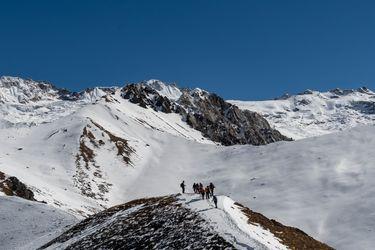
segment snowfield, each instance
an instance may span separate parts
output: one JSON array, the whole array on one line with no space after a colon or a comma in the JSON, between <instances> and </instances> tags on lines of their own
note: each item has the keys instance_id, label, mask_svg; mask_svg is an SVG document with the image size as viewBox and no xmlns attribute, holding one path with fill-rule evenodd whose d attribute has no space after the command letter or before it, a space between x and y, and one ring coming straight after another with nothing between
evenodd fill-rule
<instances>
[{"instance_id":1,"label":"snowfield","mask_svg":"<svg viewBox=\"0 0 375 250\"><path fill-rule=\"evenodd\" d=\"M138 198L166 195L177 192L180 182L184 179L189 188L194 182L214 183L219 194L226 195L250 208L285 224L297 227L319 240L337 249L372 249L375 244L375 222L374 211L375 169L374 165L375 129L373 125L349 128L358 124L373 124L372 114L365 114L346 108L344 104L339 107L337 102L348 102L345 98L352 98L360 92L337 98L330 99L322 94L313 93L302 97L311 99L304 112L300 106L298 111L292 112L292 99L255 103L232 102L242 107L262 112L271 123L287 135L297 138L317 136L292 142L280 142L262 146L249 145L224 147L202 137L201 133L193 129L176 114L168 114L140 107L121 98L117 89L115 95L92 102L74 104L70 112L56 112L50 107L42 116L37 112L33 115L34 104L17 104L31 109L26 113L18 112L16 119L8 104L0 104L2 110L8 110L9 114L0 120L7 120L9 124L0 128L0 171L17 177L34 191L36 199L63 210L80 218L118 204ZM36 120L32 126L24 125L29 116ZM372 100L371 94L367 94L366 100ZM272 115L282 111L279 118ZM166 94L179 95L171 90ZM317 98L325 102L315 104ZM318 121L310 125L312 119ZM346 131L335 132L342 129Z\"/></svg>"},{"instance_id":2,"label":"snowfield","mask_svg":"<svg viewBox=\"0 0 375 250\"><path fill-rule=\"evenodd\" d=\"M75 217L65 212L59 210L48 205L30 201L16 197L8 197L0 196L0 219L1 223L0 232L0 249L5 249L9 250L14 249L35 249L45 243L57 236L64 231L68 229L70 225L74 224L78 221Z\"/></svg>"},{"instance_id":3,"label":"snowfield","mask_svg":"<svg viewBox=\"0 0 375 250\"><path fill-rule=\"evenodd\" d=\"M292 96L286 96L280 99L263 101L240 101L234 100L228 101L242 109L246 109L260 113L277 129L285 135L295 139L299 139L317 136L345 130L360 125L371 125L375 124L375 93L366 88L361 88L356 90L344 90L336 89L326 92L321 92L308 90L303 93Z\"/></svg>"}]
</instances>

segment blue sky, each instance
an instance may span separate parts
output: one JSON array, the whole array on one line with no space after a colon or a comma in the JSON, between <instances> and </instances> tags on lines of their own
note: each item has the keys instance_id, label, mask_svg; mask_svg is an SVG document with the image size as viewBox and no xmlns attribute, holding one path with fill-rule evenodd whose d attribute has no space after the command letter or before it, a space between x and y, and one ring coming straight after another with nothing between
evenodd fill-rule
<instances>
[{"instance_id":1,"label":"blue sky","mask_svg":"<svg viewBox=\"0 0 375 250\"><path fill-rule=\"evenodd\" d=\"M228 99L243 99L252 100L273 98L286 92L294 93L307 89L325 90L337 87L350 88L365 86L375 89L375 3L368 1L338 1L332 0L318 1L257 1L229 1L211 0L171 1L167 0L155 1L44 1L0 1L0 75L11 75L50 81L58 86L76 90L97 85L117 85L154 78L169 82L176 82L183 87L199 87L215 92Z\"/></svg>"}]
</instances>

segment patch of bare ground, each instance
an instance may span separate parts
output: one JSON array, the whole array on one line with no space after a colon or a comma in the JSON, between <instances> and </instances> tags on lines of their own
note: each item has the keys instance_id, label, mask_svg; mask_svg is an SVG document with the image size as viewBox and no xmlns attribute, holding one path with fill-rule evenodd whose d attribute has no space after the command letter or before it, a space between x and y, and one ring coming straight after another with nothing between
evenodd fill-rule
<instances>
[{"instance_id":1,"label":"patch of bare ground","mask_svg":"<svg viewBox=\"0 0 375 250\"><path fill-rule=\"evenodd\" d=\"M98 143L94 140L96 139L93 133L89 130L90 126L88 124L83 130L82 134L79 141L79 151L76 155L76 173L74 176L74 181L76 186L80 189L82 194L95 199L106 200L105 196L104 198L105 193L109 192L109 188L110 184L102 180L101 182L91 180L89 174L91 170L93 176L99 179L102 179L102 176L100 168L95 161L95 155L94 150L86 145L86 139L88 139L90 143L94 145L94 147L98 147ZM99 192L94 192L92 186L93 184L96 185ZM84 168L82 167L82 163L84 164Z\"/></svg>"},{"instance_id":2,"label":"patch of bare ground","mask_svg":"<svg viewBox=\"0 0 375 250\"><path fill-rule=\"evenodd\" d=\"M135 200L124 204L107 209L84 220L73 227L52 241L41 247L41 249L59 247L60 244L64 244L64 249L234 249L234 247L210 227L208 222L203 219L199 214L181 205L177 200L176 195Z\"/></svg>"},{"instance_id":3,"label":"patch of bare ground","mask_svg":"<svg viewBox=\"0 0 375 250\"><path fill-rule=\"evenodd\" d=\"M133 148L129 146L128 141L120 137L115 135L104 128L104 127L90 119L91 123L85 126L79 140L79 151L76 155L76 173L74 177L75 185L80 189L82 194L95 199L106 201L105 194L109 192L111 185L104 180L105 173L102 172L101 168L95 160L95 148L99 148L103 146L107 143L113 143L116 150L116 154L121 157L126 165L132 165L131 154L135 152ZM95 138L98 137L98 129L99 131L99 138L101 132L103 139ZM108 141L104 142L104 138L108 138Z\"/></svg>"},{"instance_id":4,"label":"patch of bare ground","mask_svg":"<svg viewBox=\"0 0 375 250\"><path fill-rule=\"evenodd\" d=\"M117 149L117 155L122 156L123 159L126 164L132 164L130 157L131 154L135 152L135 150L130 146L129 145L127 140L117 136L113 134L104 128L104 127L97 123L92 120L90 121L98 128L108 135L110 141L114 143Z\"/></svg>"},{"instance_id":5,"label":"patch of bare ground","mask_svg":"<svg viewBox=\"0 0 375 250\"><path fill-rule=\"evenodd\" d=\"M281 240L281 242L289 248L295 250L312 250L310 249L319 250L333 250L333 248L323 243L318 241L311 237L301 230L297 228L286 226L272 219L269 219L261 214L253 211L250 209L238 203L235 203L248 218L248 223L253 224L257 224L268 230Z\"/></svg>"}]
</instances>

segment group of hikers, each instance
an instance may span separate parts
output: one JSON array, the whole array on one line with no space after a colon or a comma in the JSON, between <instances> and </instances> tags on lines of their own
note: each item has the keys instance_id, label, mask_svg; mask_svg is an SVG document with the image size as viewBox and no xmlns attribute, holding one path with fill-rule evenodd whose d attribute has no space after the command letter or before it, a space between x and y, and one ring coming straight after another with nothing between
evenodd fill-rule
<instances>
[{"instance_id":1,"label":"group of hikers","mask_svg":"<svg viewBox=\"0 0 375 250\"><path fill-rule=\"evenodd\" d=\"M211 182L209 185L204 188L203 184L201 183L194 183L192 187L195 194L201 194L203 200L204 199L210 199L211 196L214 203L216 208L217 208L217 198L214 194L215 185ZM184 181L180 184L181 190L182 188L182 193L185 193L185 188L186 186Z\"/></svg>"}]
</instances>

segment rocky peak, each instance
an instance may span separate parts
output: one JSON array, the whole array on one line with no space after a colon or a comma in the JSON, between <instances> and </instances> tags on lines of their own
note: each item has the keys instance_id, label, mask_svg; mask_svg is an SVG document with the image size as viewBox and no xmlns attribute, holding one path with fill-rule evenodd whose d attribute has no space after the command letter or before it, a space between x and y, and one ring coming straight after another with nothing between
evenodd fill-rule
<instances>
[{"instance_id":1,"label":"rocky peak","mask_svg":"<svg viewBox=\"0 0 375 250\"><path fill-rule=\"evenodd\" d=\"M374 92L373 92L369 89L366 87L361 87L357 89L344 89L336 88L332 90L329 91L329 92L339 96L343 96L348 95L354 93L360 93L365 94L374 95Z\"/></svg>"},{"instance_id":2,"label":"rocky peak","mask_svg":"<svg viewBox=\"0 0 375 250\"><path fill-rule=\"evenodd\" d=\"M186 121L192 128L201 131L204 136L214 141L227 145L242 144L263 145L273 142L290 139L282 135L277 131L271 128L267 121L258 114L250 111L241 111L238 107L227 102L216 94L199 89L190 90L186 89L181 91L180 97L176 100L172 100L167 97L162 95L149 84L140 83L138 84L132 84L125 86L122 90L122 97L144 108L149 108L166 113L174 112L180 114L182 119Z\"/></svg>"}]
</instances>

